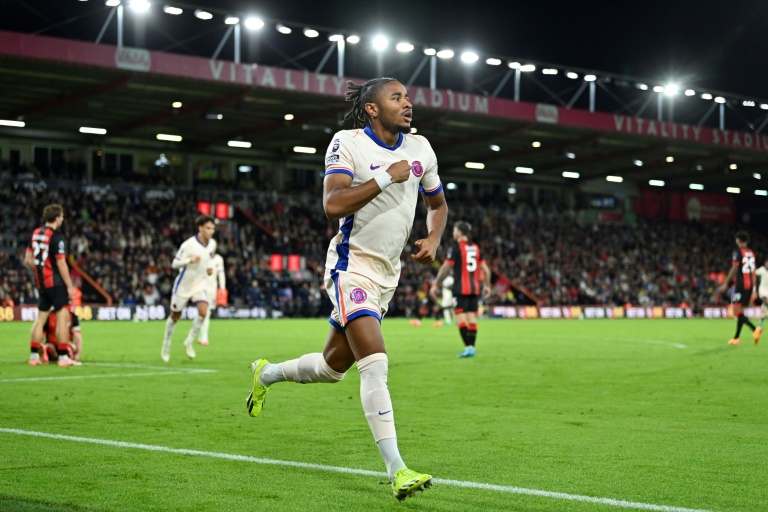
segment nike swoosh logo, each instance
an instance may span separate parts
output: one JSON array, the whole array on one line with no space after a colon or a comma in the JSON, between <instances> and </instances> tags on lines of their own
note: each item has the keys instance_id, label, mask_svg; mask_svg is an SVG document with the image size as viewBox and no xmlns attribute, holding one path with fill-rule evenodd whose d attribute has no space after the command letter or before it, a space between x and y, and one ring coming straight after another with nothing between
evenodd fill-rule
<instances>
[{"instance_id":1,"label":"nike swoosh logo","mask_svg":"<svg viewBox=\"0 0 768 512\"><path fill-rule=\"evenodd\" d=\"M392 412L391 408L390 410L384 411L385 412L379 411L378 414L381 415L382 415Z\"/></svg>"},{"instance_id":2,"label":"nike swoosh logo","mask_svg":"<svg viewBox=\"0 0 768 512\"><path fill-rule=\"evenodd\" d=\"M378 165L374 166L372 163L370 166L370 170L375 170L383 166L383 164Z\"/></svg>"}]
</instances>

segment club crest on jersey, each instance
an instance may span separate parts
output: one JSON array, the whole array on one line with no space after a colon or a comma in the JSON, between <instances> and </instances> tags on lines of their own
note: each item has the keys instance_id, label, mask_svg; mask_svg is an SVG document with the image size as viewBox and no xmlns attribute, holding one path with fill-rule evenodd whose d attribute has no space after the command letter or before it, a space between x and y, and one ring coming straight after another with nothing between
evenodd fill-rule
<instances>
[{"instance_id":1,"label":"club crest on jersey","mask_svg":"<svg viewBox=\"0 0 768 512\"><path fill-rule=\"evenodd\" d=\"M350 294L350 299L357 304L364 303L367 298L367 294L364 290L360 288L355 288Z\"/></svg>"},{"instance_id":2,"label":"club crest on jersey","mask_svg":"<svg viewBox=\"0 0 768 512\"><path fill-rule=\"evenodd\" d=\"M337 138L333 140L332 151L333 153L337 152L340 147L340 140L341 139Z\"/></svg>"},{"instance_id":3,"label":"club crest on jersey","mask_svg":"<svg viewBox=\"0 0 768 512\"><path fill-rule=\"evenodd\" d=\"M417 177L421 177L424 173L424 169L421 162L419 161L414 161L411 168L413 174Z\"/></svg>"}]
</instances>

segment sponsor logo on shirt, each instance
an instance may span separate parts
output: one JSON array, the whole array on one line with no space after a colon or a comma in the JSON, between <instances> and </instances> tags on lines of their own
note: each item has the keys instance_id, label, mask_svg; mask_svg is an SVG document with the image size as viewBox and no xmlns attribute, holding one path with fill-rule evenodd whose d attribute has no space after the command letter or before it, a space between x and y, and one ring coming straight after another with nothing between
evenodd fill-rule
<instances>
[{"instance_id":1,"label":"sponsor logo on shirt","mask_svg":"<svg viewBox=\"0 0 768 512\"><path fill-rule=\"evenodd\" d=\"M357 304L364 303L367 298L367 294L364 290L360 288L355 288L350 294L350 299Z\"/></svg>"},{"instance_id":2,"label":"sponsor logo on shirt","mask_svg":"<svg viewBox=\"0 0 768 512\"><path fill-rule=\"evenodd\" d=\"M331 155L326 158L326 165L329 165L338 162L340 158L339 155Z\"/></svg>"},{"instance_id":3,"label":"sponsor logo on shirt","mask_svg":"<svg viewBox=\"0 0 768 512\"><path fill-rule=\"evenodd\" d=\"M421 177L424 173L424 169L421 162L419 161L414 161L411 169L413 174L417 177Z\"/></svg>"},{"instance_id":4,"label":"sponsor logo on shirt","mask_svg":"<svg viewBox=\"0 0 768 512\"><path fill-rule=\"evenodd\" d=\"M370 166L370 170L375 170L383 166L383 164L375 165L371 164Z\"/></svg>"}]
</instances>

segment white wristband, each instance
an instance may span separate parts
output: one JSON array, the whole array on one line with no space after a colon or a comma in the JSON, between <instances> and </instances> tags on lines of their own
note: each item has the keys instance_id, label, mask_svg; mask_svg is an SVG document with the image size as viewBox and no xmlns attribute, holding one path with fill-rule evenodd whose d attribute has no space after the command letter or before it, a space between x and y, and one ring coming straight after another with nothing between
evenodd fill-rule
<instances>
[{"instance_id":1,"label":"white wristband","mask_svg":"<svg viewBox=\"0 0 768 512\"><path fill-rule=\"evenodd\" d=\"M384 173L377 174L374 179L382 191L383 191L392 184L391 175L387 172L382 172Z\"/></svg>"}]
</instances>

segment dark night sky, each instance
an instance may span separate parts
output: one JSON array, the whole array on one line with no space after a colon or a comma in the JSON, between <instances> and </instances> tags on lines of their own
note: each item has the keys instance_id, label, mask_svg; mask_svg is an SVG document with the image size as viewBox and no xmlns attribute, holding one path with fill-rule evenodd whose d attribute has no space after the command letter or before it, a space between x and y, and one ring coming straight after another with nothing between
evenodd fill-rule
<instances>
[{"instance_id":1,"label":"dark night sky","mask_svg":"<svg viewBox=\"0 0 768 512\"><path fill-rule=\"evenodd\" d=\"M363 35L380 31L398 39L449 46L455 50L472 49L479 53L533 60L634 76L664 82L673 77L683 85L717 90L768 99L768 0L646 0L639 2L624 0L595 0L587 2L554 0L493 2L485 0L469 2L418 0L410 2L377 0L352 1L289 0L251 1L237 0L193 1L189 4L227 10L257 13L265 18L353 31ZM93 10L103 6L103 0L0 0L0 29L30 32L89 9ZM81 39L94 39L104 15L91 18L88 25L74 23L63 27L69 34L54 30L46 35L73 36L91 32ZM164 2L154 1L155 9Z\"/></svg>"}]
</instances>

